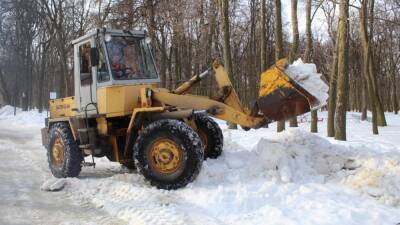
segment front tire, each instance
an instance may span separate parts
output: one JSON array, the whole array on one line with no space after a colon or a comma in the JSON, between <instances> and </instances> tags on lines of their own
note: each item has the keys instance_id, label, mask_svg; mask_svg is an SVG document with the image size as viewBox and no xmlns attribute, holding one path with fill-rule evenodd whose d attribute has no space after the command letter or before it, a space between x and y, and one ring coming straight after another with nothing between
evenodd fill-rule
<instances>
[{"instance_id":1,"label":"front tire","mask_svg":"<svg viewBox=\"0 0 400 225\"><path fill-rule=\"evenodd\" d=\"M198 133L203 143L205 149L204 150L204 157L205 159L210 158L215 159L219 157L222 153L223 149L223 135L222 131L217 123L211 118L203 114L196 114L194 118L198 131Z\"/></svg>"},{"instance_id":2,"label":"front tire","mask_svg":"<svg viewBox=\"0 0 400 225\"><path fill-rule=\"evenodd\" d=\"M54 177L60 178L71 177L77 177L81 170L83 158L82 154L77 144L74 139L68 124L66 123L55 123L51 128L49 134L49 144L47 147L47 152L49 167Z\"/></svg>"},{"instance_id":3,"label":"front tire","mask_svg":"<svg viewBox=\"0 0 400 225\"><path fill-rule=\"evenodd\" d=\"M197 133L189 126L183 122L176 120L167 119L154 122L147 126L140 135L134 147L134 155L137 167L140 173L156 187L162 189L177 189L185 186L196 178L201 168L204 156L202 143Z\"/></svg>"}]
</instances>

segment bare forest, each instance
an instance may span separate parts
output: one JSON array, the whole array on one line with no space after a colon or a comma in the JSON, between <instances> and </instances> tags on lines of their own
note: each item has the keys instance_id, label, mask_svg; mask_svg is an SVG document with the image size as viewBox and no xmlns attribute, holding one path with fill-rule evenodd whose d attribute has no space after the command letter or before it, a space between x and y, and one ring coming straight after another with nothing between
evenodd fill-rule
<instances>
[{"instance_id":1,"label":"bare forest","mask_svg":"<svg viewBox=\"0 0 400 225\"><path fill-rule=\"evenodd\" d=\"M279 59L285 57L291 62L299 58L316 64L326 83L330 86L328 106L324 108L328 113L328 136L341 140L346 140L346 111L362 111L362 119L367 120L367 111L371 112L372 132L379 134L379 127L386 126L385 112L399 112L400 78L400 1L396 0L290 0L210 0L56 0L0 0L0 103L14 105L25 110L33 109L46 110L50 92L57 92L59 97L73 95L73 50L71 41L94 29L103 27L128 30L145 29L152 40L162 86L171 89L194 74L198 74L210 67L214 59L221 58L244 105L257 98L260 74ZM198 85L193 92L212 97L215 83L210 77ZM314 111L312 115L311 132L318 132L318 112ZM285 121L279 121L278 132L285 129ZM296 118L292 118L286 126L297 126Z\"/></svg>"}]
</instances>

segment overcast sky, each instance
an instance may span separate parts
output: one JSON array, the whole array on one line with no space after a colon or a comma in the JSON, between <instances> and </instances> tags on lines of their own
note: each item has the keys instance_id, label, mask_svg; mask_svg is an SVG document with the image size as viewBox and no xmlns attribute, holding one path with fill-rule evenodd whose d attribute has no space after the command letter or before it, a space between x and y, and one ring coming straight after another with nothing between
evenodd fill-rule
<instances>
[{"instance_id":1,"label":"overcast sky","mask_svg":"<svg viewBox=\"0 0 400 225\"><path fill-rule=\"evenodd\" d=\"M313 31L314 38L324 38L322 39L328 38L327 29L327 25L325 21L325 17L323 13L320 9L317 13L314 19L312 27ZM298 0L298 15L299 29L300 35L306 34L305 33L305 28L306 24L305 17L305 2L304 0L300 0L299 2ZM291 17L291 0L282 0L282 13L283 21L284 23L288 23L288 25L290 25ZM289 36L290 34L290 26L286 26L285 28L288 32ZM312 13L314 12L314 8L313 6Z\"/></svg>"}]
</instances>

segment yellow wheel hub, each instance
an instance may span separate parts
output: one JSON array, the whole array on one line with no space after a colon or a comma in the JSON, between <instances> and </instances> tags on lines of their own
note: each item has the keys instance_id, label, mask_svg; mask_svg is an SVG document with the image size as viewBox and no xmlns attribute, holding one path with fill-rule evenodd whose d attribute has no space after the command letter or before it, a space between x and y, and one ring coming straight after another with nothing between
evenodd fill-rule
<instances>
[{"instance_id":1,"label":"yellow wheel hub","mask_svg":"<svg viewBox=\"0 0 400 225\"><path fill-rule=\"evenodd\" d=\"M56 137L56 138L53 145L52 150L52 159L54 164L58 166L60 166L63 164L64 160L64 145L60 137Z\"/></svg>"},{"instance_id":2,"label":"yellow wheel hub","mask_svg":"<svg viewBox=\"0 0 400 225\"><path fill-rule=\"evenodd\" d=\"M171 140L166 138L162 138L155 141L150 147L150 162L152 166L156 170L161 173L173 173L177 171L180 166L182 162L183 157L183 153L181 148L178 144Z\"/></svg>"}]
</instances>

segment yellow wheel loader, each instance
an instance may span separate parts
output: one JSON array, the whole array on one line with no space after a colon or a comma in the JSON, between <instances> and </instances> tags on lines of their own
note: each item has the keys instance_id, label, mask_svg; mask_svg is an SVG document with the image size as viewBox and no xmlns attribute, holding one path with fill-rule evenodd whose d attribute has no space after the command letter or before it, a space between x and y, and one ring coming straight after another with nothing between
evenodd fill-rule
<instances>
[{"instance_id":1,"label":"yellow wheel loader","mask_svg":"<svg viewBox=\"0 0 400 225\"><path fill-rule=\"evenodd\" d=\"M42 129L42 141L47 150L49 166L53 175L58 178L79 176L82 166L95 166L93 157L106 157L111 161L118 162L131 169L136 169L153 185L162 189L175 189L183 187L194 180L200 171L204 159L216 158L222 153L223 135L218 125L211 117L241 125L243 129L259 128L272 121L285 119L308 112L311 108L320 104L317 99L290 78L285 73L286 60L281 60L262 75L260 90L260 98L254 102L249 110L242 107L241 103L222 64L216 61L209 70L190 79L174 90L159 88L160 79L155 64L151 46L145 31L134 31L98 29L72 42L74 49L74 78L75 96L49 100L49 116L46 120L46 127ZM218 90L217 97L211 98L187 94L191 87L210 74L214 75ZM87 156L92 156L88 163Z\"/></svg>"}]
</instances>

